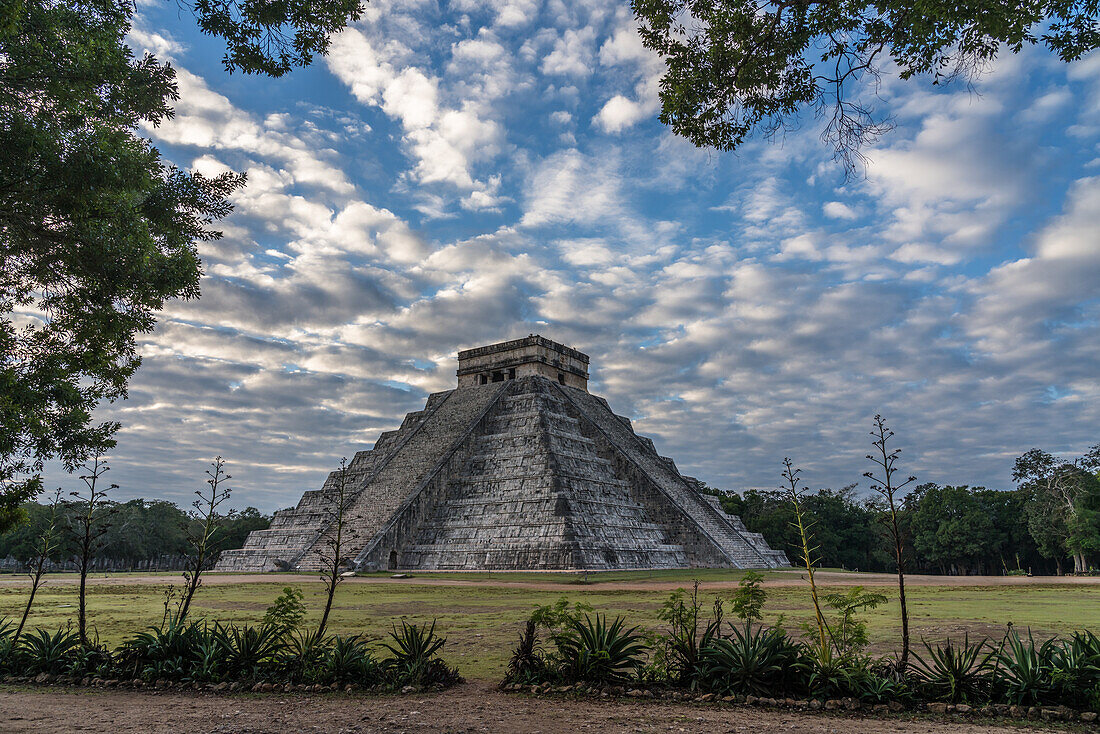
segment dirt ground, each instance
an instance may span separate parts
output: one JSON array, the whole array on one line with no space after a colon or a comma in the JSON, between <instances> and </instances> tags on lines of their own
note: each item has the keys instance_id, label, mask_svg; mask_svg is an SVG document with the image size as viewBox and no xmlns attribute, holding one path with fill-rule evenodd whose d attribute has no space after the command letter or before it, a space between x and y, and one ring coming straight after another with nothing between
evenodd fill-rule
<instances>
[{"instance_id":1,"label":"dirt ground","mask_svg":"<svg viewBox=\"0 0 1100 734\"><path fill-rule=\"evenodd\" d=\"M344 694L253 694L227 695L47 688L36 689L0 687L0 730L6 734L92 732L167 734L244 734L311 732L349 734L359 732L408 732L570 734L593 732L601 734L664 732L750 732L754 734L817 732L852 734L887 732L934 734L1019 733L1020 727L1009 725L980 725L946 719L903 717L884 719L847 717L766 709L650 701L599 701L533 697L500 693L486 683L466 683L444 693L373 697Z\"/></svg>"},{"instance_id":2,"label":"dirt ground","mask_svg":"<svg viewBox=\"0 0 1100 734\"><path fill-rule=\"evenodd\" d=\"M1050 576L947 576L914 574L905 576L906 586L968 587L1048 585L1100 586L1100 577ZM441 578L437 575L429 577L412 577L401 579L377 576L347 578L344 583L361 584L412 584L420 586L468 587L489 586L554 592L563 588L562 583L487 577L483 579ZM253 583L298 584L320 581L312 574L243 574L208 572L202 578L204 585L235 585ZM599 574L592 574L584 588L591 591L606 589L641 591L673 591L687 584L683 579L661 579L630 581L599 581ZM856 574L825 571L817 571L814 578L823 584L833 586L894 586L898 578L892 574L866 573ZM121 586L165 583L166 575L110 574L89 576L89 585ZM770 578L762 584L766 587L779 587L805 584L799 570L783 571L779 578ZM703 580L699 585L703 590L735 588L741 578L734 573L728 581ZM2 575L0 579L0 587L17 587L31 584L25 575ZM48 577L50 585L61 586L79 583L76 573Z\"/></svg>"}]
</instances>

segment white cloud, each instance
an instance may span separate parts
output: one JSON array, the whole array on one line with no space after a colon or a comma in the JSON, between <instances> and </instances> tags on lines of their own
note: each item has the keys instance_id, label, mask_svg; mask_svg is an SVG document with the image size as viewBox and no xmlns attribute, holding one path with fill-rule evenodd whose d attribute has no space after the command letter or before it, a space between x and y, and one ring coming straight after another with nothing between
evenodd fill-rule
<instances>
[{"instance_id":1,"label":"white cloud","mask_svg":"<svg viewBox=\"0 0 1100 734\"><path fill-rule=\"evenodd\" d=\"M828 201L823 206L823 211L826 216L834 219L851 220L855 219L859 216L855 210L845 203L834 201Z\"/></svg>"},{"instance_id":2,"label":"white cloud","mask_svg":"<svg viewBox=\"0 0 1100 734\"><path fill-rule=\"evenodd\" d=\"M587 77L592 71L594 52L595 30L590 28L568 29L557 38L550 53L543 59L540 68L543 74Z\"/></svg>"}]
</instances>

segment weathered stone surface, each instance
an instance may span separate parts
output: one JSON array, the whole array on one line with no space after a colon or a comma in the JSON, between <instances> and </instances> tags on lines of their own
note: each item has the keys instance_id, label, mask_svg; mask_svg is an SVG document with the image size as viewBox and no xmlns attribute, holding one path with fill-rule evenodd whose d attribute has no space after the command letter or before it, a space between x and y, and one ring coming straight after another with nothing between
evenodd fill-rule
<instances>
[{"instance_id":1,"label":"weathered stone surface","mask_svg":"<svg viewBox=\"0 0 1100 734\"><path fill-rule=\"evenodd\" d=\"M651 440L633 433L629 420L613 413L605 400L586 392L587 356L538 336L460 353L460 376L487 376L486 380L462 379L458 390L430 395L424 410L408 414L398 430L384 433L371 450L356 453L345 476L350 530L344 531L350 566L359 569L598 569L708 567L764 568L790 565L784 553L769 548L760 535L748 532L738 517L725 515L715 497L700 494L698 481L680 474L672 460L658 455ZM269 530L252 532L242 549L223 554L217 570L244 571L318 568L325 545L322 534L332 518L339 472L332 472L320 490L306 492L295 509L277 513ZM561 367L569 378L551 379L547 370ZM528 353L536 362L524 367Z\"/></svg>"}]
</instances>

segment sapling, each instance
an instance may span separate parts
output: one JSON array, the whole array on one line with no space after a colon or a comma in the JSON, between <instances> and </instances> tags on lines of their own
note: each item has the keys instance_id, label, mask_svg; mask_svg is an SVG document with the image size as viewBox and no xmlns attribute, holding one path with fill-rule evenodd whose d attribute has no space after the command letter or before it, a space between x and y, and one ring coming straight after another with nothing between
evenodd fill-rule
<instances>
[{"instance_id":1,"label":"sapling","mask_svg":"<svg viewBox=\"0 0 1100 734\"><path fill-rule=\"evenodd\" d=\"M762 588L761 583L765 577L761 574L751 570L746 572L739 583L739 587L732 599L732 608L736 616L744 621L747 630L754 621L762 620L762 610L767 598L767 592Z\"/></svg>"},{"instance_id":2,"label":"sapling","mask_svg":"<svg viewBox=\"0 0 1100 734\"><path fill-rule=\"evenodd\" d=\"M200 498L191 503L194 508L192 519L198 523L197 527L191 525L188 529L192 552L185 561L184 584L177 620L181 623L186 617L194 595L201 584L201 575L213 559L217 534L220 529L217 508L229 498L232 490L223 484L233 477L224 472L224 460L218 455L211 464L211 469L206 470L208 489L193 492Z\"/></svg>"},{"instance_id":3,"label":"sapling","mask_svg":"<svg viewBox=\"0 0 1100 734\"><path fill-rule=\"evenodd\" d=\"M321 557L322 565L321 580L326 583L326 601L321 620L316 635L317 640L323 639L337 587L343 578L341 572L344 562L345 529L347 521L346 513L348 504L347 487L347 459L342 457L340 467L336 474L333 501L326 513L329 517L322 536L323 542L318 552Z\"/></svg>"},{"instance_id":4,"label":"sapling","mask_svg":"<svg viewBox=\"0 0 1100 734\"><path fill-rule=\"evenodd\" d=\"M50 559L60 546L59 517L59 511L61 504L61 489L57 488L50 504L50 517L46 528L35 542L34 549L34 554L30 562L30 571L29 576L32 582L30 592L20 621L12 639L12 647L17 643L30 613L38 589L43 585L45 569Z\"/></svg>"},{"instance_id":5,"label":"sapling","mask_svg":"<svg viewBox=\"0 0 1100 734\"><path fill-rule=\"evenodd\" d=\"M79 558L78 635L81 646L88 647L86 615L86 582L91 563L99 549L102 537L106 534L110 526L108 519L113 509L107 502L106 497L109 490L118 488L118 484L110 484L104 489L100 479L110 468L102 458L96 455L90 465L85 463L84 468L88 473L79 477L85 484L87 493L70 492L70 496L77 498L73 504L76 510L72 517L72 528L78 544Z\"/></svg>"},{"instance_id":6,"label":"sapling","mask_svg":"<svg viewBox=\"0 0 1100 734\"><path fill-rule=\"evenodd\" d=\"M887 535L892 542L898 577L900 610L902 626L902 649L898 667L900 672L904 672L908 662L910 644L909 621L905 591L904 560L904 539L898 521L897 497L900 490L917 479L910 475L905 481L897 483L895 479L897 460L901 449L888 449L888 441L894 434L886 425L881 415L875 415L874 420L874 427L871 434L876 452L865 457L875 464L879 473L865 472L864 476L871 481L871 489L883 497L887 504L888 514L886 525Z\"/></svg>"}]
</instances>

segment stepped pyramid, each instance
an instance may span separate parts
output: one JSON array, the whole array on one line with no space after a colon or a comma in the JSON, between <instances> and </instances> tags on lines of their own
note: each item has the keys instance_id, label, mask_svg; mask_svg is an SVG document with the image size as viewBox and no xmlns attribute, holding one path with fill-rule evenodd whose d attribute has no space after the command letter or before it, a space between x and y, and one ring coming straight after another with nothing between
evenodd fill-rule
<instances>
[{"instance_id":1,"label":"stepped pyramid","mask_svg":"<svg viewBox=\"0 0 1100 734\"><path fill-rule=\"evenodd\" d=\"M407 414L398 430L383 433L371 450L357 452L345 471L345 565L359 570L626 569L701 567L765 568L790 565L784 553L769 548L761 535L748 532L739 518L723 513L716 498L698 492L699 482L680 474L672 460L658 455L651 440L634 432L628 419L614 414L605 400L587 392L589 356L533 334L526 338L459 352L458 389L430 395L423 410ZM320 567L341 473L331 473L320 490L307 491L295 508L277 512L269 529L251 533L242 549L224 552L216 570L239 571L314 570Z\"/></svg>"}]
</instances>

